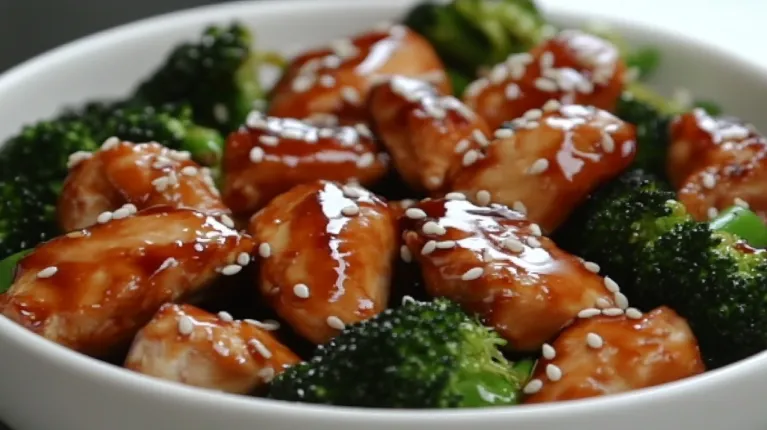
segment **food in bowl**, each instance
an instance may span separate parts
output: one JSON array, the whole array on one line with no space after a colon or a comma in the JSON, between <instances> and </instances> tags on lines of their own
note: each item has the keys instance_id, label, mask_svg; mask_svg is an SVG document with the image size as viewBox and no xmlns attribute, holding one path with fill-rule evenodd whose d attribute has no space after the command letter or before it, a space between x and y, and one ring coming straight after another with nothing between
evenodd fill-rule
<instances>
[{"instance_id":1,"label":"food in bowl","mask_svg":"<svg viewBox=\"0 0 767 430\"><path fill-rule=\"evenodd\" d=\"M385 26L304 53L285 63L281 80L267 92L260 87L255 65L272 57L251 50L250 32L240 24L209 28L199 41L184 44L126 100L93 102L28 127L4 145L0 157L4 203L0 211L3 292L0 305L3 315L41 336L72 349L151 376L225 392L331 405L400 408L447 408L542 403L606 395L674 382L738 360L765 349L760 336L765 234L757 182L765 141L752 126L718 114L709 102L699 106L667 101L640 84L656 62L651 50L629 50L616 36L589 29L553 29L527 1L498 3L457 0L448 4L418 6L399 24Z\"/></svg>"}]
</instances>

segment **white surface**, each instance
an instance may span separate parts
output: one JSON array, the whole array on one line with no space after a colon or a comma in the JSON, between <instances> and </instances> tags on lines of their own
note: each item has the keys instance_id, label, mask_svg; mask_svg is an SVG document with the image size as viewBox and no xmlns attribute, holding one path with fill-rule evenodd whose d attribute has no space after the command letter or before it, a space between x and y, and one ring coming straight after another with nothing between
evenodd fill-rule
<instances>
[{"instance_id":1,"label":"white surface","mask_svg":"<svg viewBox=\"0 0 767 430\"><path fill-rule=\"evenodd\" d=\"M489 430L583 430L619 428L623 430L668 429L765 430L767 422L762 396L767 382L767 355L763 354L730 367L682 382L616 396L552 405L479 410L447 411L367 411L289 404L209 392L151 379L84 357L31 334L0 317L0 414L16 430L135 430L139 429L230 430L429 430L462 430L473 427ZM363 29L381 19L395 17L410 0L353 0L326 2L296 1L279 4L262 3L220 6L147 22L118 30L67 47L14 70L0 79L0 136L11 133L22 123L51 113L60 106L95 96L126 93L138 78L154 67L173 43L194 35L208 22L240 18L259 30L260 45L274 48L329 39ZM658 83L663 89L683 85L704 96L719 99L731 113L741 115L758 125L767 124L767 112L762 111L760 93L767 89L767 73L721 53L661 32L626 28L633 41L663 44L665 60ZM622 8L625 17L631 17L630 9ZM674 21L685 21L685 17L677 14Z\"/></svg>"}]
</instances>

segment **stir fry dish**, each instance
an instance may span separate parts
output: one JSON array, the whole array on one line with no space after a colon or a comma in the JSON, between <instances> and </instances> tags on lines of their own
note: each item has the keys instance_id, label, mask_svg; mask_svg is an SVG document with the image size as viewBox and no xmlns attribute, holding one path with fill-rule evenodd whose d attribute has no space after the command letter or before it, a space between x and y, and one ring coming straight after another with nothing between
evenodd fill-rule
<instances>
[{"instance_id":1,"label":"stir fry dish","mask_svg":"<svg viewBox=\"0 0 767 430\"><path fill-rule=\"evenodd\" d=\"M559 28L547 22L531 0L456 0L418 5L396 22L314 46L292 59L256 50L253 30L238 22L211 26L202 35L179 46L123 100L90 100L23 128L0 147L0 314L36 335L76 351L135 372L193 387L284 401L371 408L467 408L549 403L611 395L687 379L767 350L767 199L761 190L767 170L767 138L744 120L724 115L713 102L665 98L646 84L661 59L655 47L630 47L617 33L603 27ZM271 89L260 85L263 65L280 66L283 75Z\"/></svg>"}]
</instances>

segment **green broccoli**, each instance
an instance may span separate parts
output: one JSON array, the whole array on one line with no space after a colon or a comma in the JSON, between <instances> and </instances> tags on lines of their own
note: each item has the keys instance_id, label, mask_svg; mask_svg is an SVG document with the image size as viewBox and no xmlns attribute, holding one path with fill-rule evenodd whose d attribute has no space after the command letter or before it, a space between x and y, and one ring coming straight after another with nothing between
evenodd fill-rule
<instances>
[{"instance_id":1,"label":"green broccoli","mask_svg":"<svg viewBox=\"0 0 767 430\"><path fill-rule=\"evenodd\" d=\"M76 119L54 119L27 126L16 136L10 139L0 150L0 259L36 245L55 236L58 232L55 213L55 205L68 171L67 164L70 153L78 151L91 151L97 148L97 143L92 139L89 128Z\"/></svg>"},{"instance_id":2,"label":"green broccoli","mask_svg":"<svg viewBox=\"0 0 767 430\"><path fill-rule=\"evenodd\" d=\"M665 171L667 150L670 142L669 129L672 117L661 112L652 105L641 99L635 98L634 93L624 92L619 100L615 113L621 119L636 126L637 153L632 167L645 170L665 179L666 175Z\"/></svg>"},{"instance_id":3,"label":"green broccoli","mask_svg":"<svg viewBox=\"0 0 767 430\"><path fill-rule=\"evenodd\" d=\"M445 299L438 299L432 302L411 301L396 309L389 309L369 320L347 327L338 337L319 347L311 360L297 365L287 370L273 381L268 397L283 400L336 405L387 408L441 408L474 407L517 404L520 399L520 391L531 370L531 363L522 361L516 367L507 362L498 348L505 343L495 333L464 313L459 306Z\"/></svg>"},{"instance_id":4,"label":"green broccoli","mask_svg":"<svg viewBox=\"0 0 767 430\"><path fill-rule=\"evenodd\" d=\"M492 66L504 61L510 54L527 51L540 42L551 28L547 25L533 0L505 0L501 1L481 0L454 0L449 3L424 2L411 9L404 19L405 25L425 37L432 45L453 74L470 81L475 78L479 69ZM456 94L461 94L459 85Z\"/></svg>"},{"instance_id":5,"label":"green broccoli","mask_svg":"<svg viewBox=\"0 0 767 430\"><path fill-rule=\"evenodd\" d=\"M604 273L617 281L635 306L647 309L668 304L688 320L699 341L703 355L710 367L719 367L767 349L767 336L764 331L767 324L767 253L750 247L744 241L763 236L764 225L739 230L746 237L740 238L727 231L728 222L713 224L694 221L682 204L675 200L675 194L654 178L640 171L632 171L593 194L587 201L556 234L555 238L564 249L600 265Z\"/></svg>"},{"instance_id":6,"label":"green broccoli","mask_svg":"<svg viewBox=\"0 0 767 430\"><path fill-rule=\"evenodd\" d=\"M24 250L10 256L0 261L0 294L6 293L13 283L16 273L16 268L19 262L32 251L30 250Z\"/></svg>"},{"instance_id":7,"label":"green broccoli","mask_svg":"<svg viewBox=\"0 0 767 430\"><path fill-rule=\"evenodd\" d=\"M184 43L174 49L164 63L135 90L135 97L149 105L158 106L167 103L189 103L193 110L195 122L203 126L215 128L223 133L231 132L240 126L256 103L262 102L265 96L259 80L260 57L251 50L252 36L249 30L240 23L236 22L227 27L213 26L206 28L198 41Z\"/></svg>"}]
</instances>

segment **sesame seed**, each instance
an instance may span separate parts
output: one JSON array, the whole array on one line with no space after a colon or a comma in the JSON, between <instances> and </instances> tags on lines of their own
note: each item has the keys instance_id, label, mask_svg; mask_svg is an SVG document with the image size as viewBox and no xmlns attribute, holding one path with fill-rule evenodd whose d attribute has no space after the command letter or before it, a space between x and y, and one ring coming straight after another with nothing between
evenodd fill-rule
<instances>
[{"instance_id":1,"label":"sesame seed","mask_svg":"<svg viewBox=\"0 0 767 430\"><path fill-rule=\"evenodd\" d=\"M259 255L263 258L269 258L271 255L271 248L269 244L265 242L260 244L258 249Z\"/></svg>"},{"instance_id":2,"label":"sesame seed","mask_svg":"<svg viewBox=\"0 0 767 430\"><path fill-rule=\"evenodd\" d=\"M542 235L542 231L539 225L534 223L530 225L530 229L532 234L537 237L541 237Z\"/></svg>"},{"instance_id":3,"label":"sesame seed","mask_svg":"<svg viewBox=\"0 0 767 430\"><path fill-rule=\"evenodd\" d=\"M586 269L591 272L596 274L600 272L601 268L598 264L593 262L585 261L583 264Z\"/></svg>"},{"instance_id":4,"label":"sesame seed","mask_svg":"<svg viewBox=\"0 0 767 430\"><path fill-rule=\"evenodd\" d=\"M709 218L709 219L713 219L717 217L719 212L715 207L711 207L707 210L707 214Z\"/></svg>"},{"instance_id":5,"label":"sesame seed","mask_svg":"<svg viewBox=\"0 0 767 430\"><path fill-rule=\"evenodd\" d=\"M606 153L612 153L615 149L615 143L613 139L609 134L603 132L602 136L601 145L603 149Z\"/></svg>"},{"instance_id":6,"label":"sesame seed","mask_svg":"<svg viewBox=\"0 0 767 430\"><path fill-rule=\"evenodd\" d=\"M111 219L116 220L123 219L128 217L132 214L129 208L121 207L113 212L111 218Z\"/></svg>"},{"instance_id":7,"label":"sesame seed","mask_svg":"<svg viewBox=\"0 0 767 430\"><path fill-rule=\"evenodd\" d=\"M319 81L320 85L326 88L330 88L334 86L336 82L335 78L333 76L329 75L324 75L320 76Z\"/></svg>"},{"instance_id":8,"label":"sesame seed","mask_svg":"<svg viewBox=\"0 0 767 430\"><path fill-rule=\"evenodd\" d=\"M502 128L497 130L494 132L494 137L497 139L504 139L511 138L514 136L514 132L512 129L506 128Z\"/></svg>"},{"instance_id":9,"label":"sesame seed","mask_svg":"<svg viewBox=\"0 0 767 430\"><path fill-rule=\"evenodd\" d=\"M526 215L527 213L527 208L522 201L515 201L512 206L512 209L517 212L521 213L522 215Z\"/></svg>"},{"instance_id":10,"label":"sesame seed","mask_svg":"<svg viewBox=\"0 0 767 430\"><path fill-rule=\"evenodd\" d=\"M161 192L165 191L169 185L169 181L168 177L163 176L155 179L151 182L154 187L156 191Z\"/></svg>"},{"instance_id":11,"label":"sesame seed","mask_svg":"<svg viewBox=\"0 0 767 430\"><path fill-rule=\"evenodd\" d=\"M120 139L114 136L107 138L102 144L100 149L103 151L109 150L115 147L120 143Z\"/></svg>"},{"instance_id":12,"label":"sesame seed","mask_svg":"<svg viewBox=\"0 0 767 430\"><path fill-rule=\"evenodd\" d=\"M256 339L251 339L248 343L253 346L256 351L264 358L269 360L272 356L271 352L263 343Z\"/></svg>"},{"instance_id":13,"label":"sesame seed","mask_svg":"<svg viewBox=\"0 0 767 430\"><path fill-rule=\"evenodd\" d=\"M515 253L518 253L524 251L524 247L523 243L516 239L512 238L508 238L503 241L503 246L507 249Z\"/></svg>"},{"instance_id":14,"label":"sesame seed","mask_svg":"<svg viewBox=\"0 0 767 430\"><path fill-rule=\"evenodd\" d=\"M541 68L546 69L553 67L554 63L554 54L549 51L545 51L541 56L539 60L540 66Z\"/></svg>"},{"instance_id":15,"label":"sesame seed","mask_svg":"<svg viewBox=\"0 0 767 430\"><path fill-rule=\"evenodd\" d=\"M368 126L362 123L357 123L354 127L357 132L361 135L367 137L373 137L373 134L371 130L370 130Z\"/></svg>"},{"instance_id":16,"label":"sesame seed","mask_svg":"<svg viewBox=\"0 0 767 430\"><path fill-rule=\"evenodd\" d=\"M538 248L542 245L541 244L536 238L531 236L526 239L527 244L531 247L534 248Z\"/></svg>"},{"instance_id":17,"label":"sesame seed","mask_svg":"<svg viewBox=\"0 0 767 430\"><path fill-rule=\"evenodd\" d=\"M554 359L556 356L556 350L550 344L546 343L545 342L542 346L542 355L545 359L550 360Z\"/></svg>"},{"instance_id":18,"label":"sesame seed","mask_svg":"<svg viewBox=\"0 0 767 430\"><path fill-rule=\"evenodd\" d=\"M503 65L498 65L492 69L488 76L491 83L496 84L503 82L508 76L508 69Z\"/></svg>"},{"instance_id":19,"label":"sesame seed","mask_svg":"<svg viewBox=\"0 0 767 430\"><path fill-rule=\"evenodd\" d=\"M641 319L642 317L642 313L638 309L631 307L625 310L625 314L628 318L633 319Z\"/></svg>"},{"instance_id":20,"label":"sesame seed","mask_svg":"<svg viewBox=\"0 0 767 430\"><path fill-rule=\"evenodd\" d=\"M426 218L427 216L426 212L418 208L410 208L405 211L405 215L409 218L414 220L418 220Z\"/></svg>"},{"instance_id":21,"label":"sesame seed","mask_svg":"<svg viewBox=\"0 0 767 430\"><path fill-rule=\"evenodd\" d=\"M217 315L220 320L227 322L231 322L234 320L232 315L225 311L219 311Z\"/></svg>"},{"instance_id":22,"label":"sesame seed","mask_svg":"<svg viewBox=\"0 0 767 430\"><path fill-rule=\"evenodd\" d=\"M624 294L620 292L616 292L614 295L614 299L618 307L625 310L629 307L629 301L625 294Z\"/></svg>"},{"instance_id":23,"label":"sesame seed","mask_svg":"<svg viewBox=\"0 0 767 430\"><path fill-rule=\"evenodd\" d=\"M97 216L97 221L99 224L103 224L107 223L112 220L113 214L113 213L109 211L105 211Z\"/></svg>"},{"instance_id":24,"label":"sesame seed","mask_svg":"<svg viewBox=\"0 0 767 430\"><path fill-rule=\"evenodd\" d=\"M523 118L524 118L530 121L535 121L541 118L543 114L543 112L539 109L531 109L529 110L523 114Z\"/></svg>"},{"instance_id":25,"label":"sesame seed","mask_svg":"<svg viewBox=\"0 0 767 430\"><path fill-rule=\"evenodd\" d=\"M259 138L259 142L264 145L273 147L278 145L279 143L279 138L275 136L267 135L261 135ZM287 130L283 130L283 135L285 134L284 133L288 132L289 129L285 129ZM296 139L300 139L303 135L300 136Z\"/></svg>"},{"instance_id":26,"label":"sesame seed","mask_svg":"<svg viewBox=\"0 0 767 430\"><path fill-rule=\"evenodd\" d=\"M611 305L610 301L604 298L601 297L596 299L596 304L597 308L603 309L611 307Z\"/></svg>"},{"instance_id":27,"label":"sesame seed","mask_svg":"<svg viewBox=\"0 0 767 430\"><path fill-rule=\"evenodd\" d=\"M187 161L191 159L191 153L188 151L169 151L168 154L169 157L177 161Z\"/></svg>"},{"instance_id":28,"label":"sesame seed","mask_svg":"<svg viewBox=\"0 0 767 430\"><path fill-rule=\"evenodd\" d=\"M602 311L598 310L600 309L593 308L587 308L582 310L576 315L580 318L590 318L601 314Z\"/></svg>"},{"instance_id":29,"label":"sesame seed","mask_svg":"<svg viewBox=\"0 0 767 430\"><path fill-rule=\"evenodd\" d=\"M245 252L241 252L238 256L236 260L238 265L242 266L246 266L249 264L250 260L250 256L249 254Z\"/></svg>"},{"instance_id":30,"label":"sesame seed","mask_svg":"<svg viewBox=\"0 0 767 430\"><path fill-rule=\"evenodd\" d=\"M309 298L310 294L310 291L307 285L300 283L302 284L297 284L293 287L293 291L296 296L300 298L305 299Z\"/></svg>"},{"instance_id":31,"label":"sesame seed","mask_svg":"<svg viewBox=\"0 0 767 430\"><path fill-rule=\"evenodd\" d=\"M524 394L528 394L529 395L534 394L538 392L542 389L543 385L543 382L539 379L532 379L527 383L523 389Z\"/></svg>"},{"instance_id":32,"label":"sesame seed","mask_svg":"<svg viewBox=\"0 0 767 430\"><path fill-rule=\"evenodd\" d=\"M257 129L265 128L267 126L267 122L264 119L263 113L256 111L251 111L246 118L246 125L248 128Z\"/></svg>"},{"instance_id":33,"label":"sesame seed","mask_svg":"<svg viewBox=\"0 0 767 430\"><path fill-rule=\"evenodd\" d=\"M235 227L235 223L233 221L228 215L224 214L220 215L220 220L223 225L231 229Z\"/></svg>"},{"instance_id":34,"label":"sesame seed","mask_svg":"<svg viewBox=\"0 0 767 430\"><path fill-rule=\"evenodd\" d=\"M505 88L504 93L507 100L515 100L519 98L521 94L521 91L519 85L515 83L509 83Z\"/></svg>"},{"instance_id":35,"label":"sesame seed","mask_svg":"<svg viewBox=\"0 0 767 430\"><path fill-rule=\"evenodd\" d=\"M604 285L606 289L612 293L616 293L620 291L620 288L618 284L608 276L605 276L603 280Z\"/></svg>"},{"instance_id":36,"label":"sesame seed","mask_svg":"<svg viewBox=\"0 0 767 430\"><path fill-rule=\"evenodd\" d=\"M264 382L268 383L272 381L274 378L276 374L273 368L271 367L266 367L258 371L257 376L261 378Z\"/></svg>"},{"instance_id":37,"label":"sesame seed","mask_svg":"<svg viewBox=\"0 0 767 430\"><path fill-rule=\"evenodd\" d=\"M465 194L458 192L451 192L444 195L447 200L465 200L467 199L465 195Z\"/></svg>"},{"instance_id":38,"label":"sesame seed","mask_svg":"<svg viewBox=\"0 0 767 430\"><path fill-rule=\"evenodd\" d=\"M530 121L528 122L527 122L523 125L525 129L531 130L536 128L539 127L540 124L536 121Z\"/></svg>"},{"instance_id":39,"label":"sesame seed","mask_svg":"<svg viewBox=\"0 0 767 430\"><path fill-rule=\"evenodd\" d=\"M357 167L362 168L366 168L371 166L375 161L375 156L371 153L365 153L358 158L356 163Z\"/></svg>"},{"instance_id":40,"label":"sesame seed","mask_svg":"<svg viewBox=\"0 0 767 430\"><path fill-rule=\"evenodd\" d=\"M194 321L188 316L184 315L179 318L178 325L178 330L180 334L185 335L189 335L193 332L194 328Z\"/></svg>"},{"instance_id":41,"label":"sesame seed","mask_svg":"<svg viewBox=\"0 0 767 430\"><path fill-rule=\"evenodd\" d=\"M544 92L556 92L558 89L557 83L549 78L540 77L535 80L534 84L537 89Z\"/></svg>"},{"instance_id":42,"label":"sesame seed","mask_svg":"<svg viewBox=\"0 0 767 430\"><path fill-rule=\"evenodd\" d=\"M595 333L592 332L587 334L586 338L586 342L589 347L596 349L602 348L604 342L603 341L602 337Z\"/></svg>"},{"instance_id":43,"label":"sesame seed","mask_svg":"<svg viewBox=\"0 0 767 430\"><path fill-rule=\"evenodd\" d=\"M202 244L200 243L195 243L195 244L193 247L195 251L199 252L203 252L204 250L204 248Z\"/></svg>"},{"instance_id":44,"label":"sesame seed","mask_svg":"<svg viewBox=\"0 0 767 430\"><path fill-rule=\"evenodd\" d=\"M348 103L353 105L357 105L361 103L361 98L359 92L353 87L346 86L341 89L341 97Z\"/></svg>"},{"instance_id":45,"label":"sesame seed","mask_svg":"<svg viewBox=\"0 0 767 430\"><path fill-rule=\"evenodd\" d=\"M329 316L326 321L328 325L329 326L334 329L340 330L344 330L345 329L345 325L343 321L339 318L335 316Z\"/></svg>"},{"instance_id":46,"label":"sesame seed","mask_svg":"<svg viewBox=\"0 0 767 430\"><path fill-rule=\"evenodd\" d=\"M189 176L193 176L197 175L198 171L198 169L194 166L186 166L180 170L183 175Z\"/></svg>"},{"instance_id":47,"label":"sesame seed","mask_svg":"<svg viewBox=\"0 0 767 430\"><path fill-rule=\"evenodd\" d=\"M472 136L476 142L480 144L480 146L484 147L489 146L490 142L482 131L476 129L472 131Z\"/></svg>"},{"instance_id":48,"label":"sesame seed","mask_svg":"<svg viewBox=\"0 0 767 430\"><path fill-rule=\"evenodd\" d=\"M704 173L702 177L702 184L705 188L709 189L713 189L716 185L716 177L713 175L709 173Z\"/></svg>"},{"instance_id":49,"label":"sesame seed","mask_svg":"<svg viewBox=\"0 0 767 430\"><path fill-rule=\"evenodd\" d=\"M620 308L609 308L602 310L601 313L606 316L619 316L624 314L624 310Z\"/></svg>"},{"instance_id":50,"label":"sesame seed","mask_svg":"<svg viewBox=\"0 0 767 430\"><path fill-rule=\"evenodd\" d=\"M266 320L262 322L257 320L251 319L245 319L244 322L258 327L268 331L274 331L279 329L280 325L277 321L271 320Z\"/></svg>"},{"instance_id":51,"label":"sesame seed","mask_svg":"<svg viewBox=\"0 0 767 430\"><path fill-rule=\"evenodd\" d=\"M542 173L548 169L549 165L549 161L543 158L539 158L530 166L528 170L528 174L533 175L537 175Z\"/></svg>"},{"instance_id":52,"label":"sesame seed","mask_svg":"<svg viewBox=\"0 0 767 430\"><path fill-rule=\"evenodd\" d=\"M322 60L322 64L327 68L332 69L338 68L342 63L342 59L340 57L332 55L327 55L329 56L325 56Z\"/></svg>"},{"instance_id":53,"label":"sesame seed","mask_svg":"<svg viewBox=\"0 0 767 430\"><path fill-rule=\"evenodd\" d=\"M479 158L479 154L477 151L473 150L468 150L464 155L462 161L463 166L467 167L475 163Z\"/></svg>"},{"instance_id":54,"label":"sesame seed","mask_svg":"<svg viewBox=\"0 0 767 430\"><path fill-rule=\"evenodd\" d=\"M453 248L457 245L456 241L452 240L447 240L443 241L438 241L436 244L436 248L441 249L449 249Z\"/></svg>"},{"instance_id":55,"label":"sesame seed","mask_svg":"<svg viewBox=\"0 0 767 430\"><path fill-rule=\"evenodd\" d=\"M291 86L293 91L298 93L302 93L308 91L314 84L315 80L313 75L298 75L292 82Z\"/></svg>"},{"instance_id":56,"label":"sesame seed","mask_svg":"<svg viewBox=\"0 0 767 430\"><path fill-rule=\"evenodd\" d=\"M80 163L92 157L92 153L84 151L78 151L69 155L67 163L67 169L71 169Z\"/></svg>"},{"instance_id":57,"label":"sesame seed","mask_svg":"<svg viewBox=\"0 0 767 430\"><path fill-rule=\"evenodd\" d=\"M355 216L359 214L360 210L359 206L355 205L350 205L341 209L341 213L346 216Z\"/></svg>"},{"instance_id":58,"label":"sesame seed","mask_svg":"<svg viewBox=\"0 0 767 430\"><path fill-rule=\"evenodd\" d=\"M357 188L346 185L345 184L342 188L343 193L345 197L352 199L356 199L362 197L362 192L358 189Z\"/></svg>"},{"instance_id":59,"label":"sesame seed","mask_svg":"<svg viewBox=\"0 0 767 430\"><path fill-rule=\"evenodd\" d=\"M226 276L230 276L234 275L238 273L242 270L242 266L234 264L231 265L227 265L221 269L221 273Z\"/></svg>"},{"instance_id":60,"label":"sesame seed","mask_svg":"<svg viewBox=\"0 0 767 430\"><path fill-rule=\"evenodd\" d=\"M58 268L54 266L50 266L43 269L37 273L37 278L43 279L52 277L53 276L58 272Z\"/></svg>"},{"instance_id":61,"label":"sesame seed","mask_svg":"<svg viewBox=\"0 0 767 430\"><path fill-rule=\"evenodd\" d=\"M476 193L476 197L477 203L481 206L486 206L490 204L491 202L492 197L490 192L486 190L480 190Z\"/></svg>"},{"instance_id":62,"label":"sesame seed","mask_svg":"<svg viewBox=\"0 0 767 430\"><path fill-rule=\"evenodd\" d=\"M480 278L484 273L484 269L481 267L475 267L473 268L468 270L460 277L464 281L472 281Z\"/></svg>"},{"instance_id":63,"label":"sesame seed","mask_svg":"<svg viewBox=\"0 0 767 430\"><path fill-rule=\"evenodd\" d=\"M413 262L412 261L412 254L409 249L406 245L402 245L400 248L400 256L403 261L407 263Z\"/></svg>"},{"instance_id":64,"label":"sesame seed","mask_svg":"<svg viewBox=\"0 0 767 430\"><path fill-rule=\"evenodd\" d=\"M563 377L561 369L557 366L553 364L548 364L546 367L546 374L548 379L555 382L560 380Z\"/></svg>"},{"instance_id":65,"label":"sesame seed","mask_svg":"<svg viewBox=\"0 0 767 430\"><path fill-rule=\"evenodd\" d=\"M561 108L561 104L558 100L554 99L550 99L542 107L543 111L548 112L553 112L558 110Z\"/></svg>"},{"instance_id":66,"label":"sesame seed","mask_svg":"<svg viewBox=\"0 0 767 430\"><path fill-rule=\"evenodd\" d=\"M421 251L422 256L423 255L427 255L433 252L436 248L436 241L432 240L429 240L429 241L425 243Z\"/></svg>"},{"instance_id":67,"label":"sesame seed","mask_svg":"<svg viewBox=\"0 0 767 430\"><path fill-rule=\"evenodd\" d=\"M736 197L734 200L734 204L737 206L747 209L750 207L749 203L744 200L740 198Z\"/></svg>"},{"instance_id":68,"label":"sesame seed","mask_svg":"<svg viewBox=\"0 0 767 430\"><path fill-rule=\"evenodd\" d=\"M458 142L455 148L455 153L462 153L466 151L470 145L470 141L466 139L463 139Z\"/></svg>"}]
</instances>

